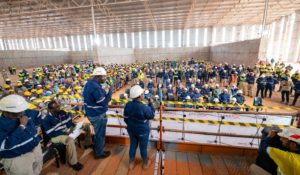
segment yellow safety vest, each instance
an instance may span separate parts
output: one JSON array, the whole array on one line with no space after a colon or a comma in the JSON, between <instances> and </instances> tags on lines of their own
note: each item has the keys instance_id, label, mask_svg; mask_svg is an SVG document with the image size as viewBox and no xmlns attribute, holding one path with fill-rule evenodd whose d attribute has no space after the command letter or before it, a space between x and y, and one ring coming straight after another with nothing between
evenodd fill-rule
<instances>
[{"instance_id":1,"label":"yellow safety vest","mask_svg":"<svg viewBox=\"0 0 300 175\"><path fill-rule=\"evenodd\" d=\"M281 150L277 148L269 147L267 151L274 162L278 165L278 170L277 168L278 174L287 175L295 175L300 174L300 155L295 153L290 152Z\"/></svg>"}]
</instances>

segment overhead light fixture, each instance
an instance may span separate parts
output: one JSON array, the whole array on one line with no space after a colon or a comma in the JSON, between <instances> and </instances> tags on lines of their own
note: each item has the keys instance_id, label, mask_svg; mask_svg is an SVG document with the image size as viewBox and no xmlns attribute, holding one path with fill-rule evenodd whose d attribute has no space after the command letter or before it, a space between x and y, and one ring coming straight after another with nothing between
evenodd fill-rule
<instances>
[{"instance_id":1,"label":"overhead light fixture","mask_svg":"<svg viewBox=\"0 0 300 175\"><path fill-rule=\"evenodd\" d=\"M128 47L127 42L127 33L124 33L124 43L125 41L124 45L125 43L125 48L127 48Z\"/></svg>"},{"instance_id":2,"label":"overhead light fixture","mask_svg":"<svg viewBox=\"0 0 300 175\"><path fill-rule=\"evenodd\" d=\"M106 34L103 34L103 39L105 48L107 45L107 43Z\"/></svg>"},{"instance_id":3,"label":"overhead light fixture","mask_svg":"<svg viewBox=\"0 0 300 175\"><path fill-rule=\"evenodd\" d=\"M285 61L288 61L290 48L291 44L291 43L293 32L295 22L295 18L296 14L294 12L290 17L290 22L289 27L288 36L287 40L288 39L286 44L287 44L286 46L285 53L284 57Z\"/></svg>"},{"instance_id":4,"label":"overhead light fixture","mask_svg":"<svg viewBox=\"0 0 300 175\"><path fill-rule=\"evenodd\" d=\"M222 42L225 43L226 31L226 27L223 27L222 30Z\"/></svg>"},{"instance_id":5,"label":"overhead light fixture","mask_svg":"<svg viewBox=\"0 0 300 175\"><path fill-rule=\"evenodd\" d=\"M154 47L157 48L158 47L157 38L157 31L154 31Z\"/></svg>"},{"instance_id":6,"label":"overhead light fixture","mask_svg":"<svg viewBox=\"0 0 300 175\"><path fill-rule=\"evenodd\" d=\"M236 28L235 26L232 27L231 40L233 42L235 42Z\"/></svg>"},{"instance_id":7,"label":"overhead light fixture","mask_svg":"<svg viewBox=\"0 0 300 175\"><path fill-rule=\"evenodd\" d=\"M203 46L207 46L207 37L208 29L206 28L204 28L204 32L203 41Z\"/></svg>"},{"instance_id":8,"label":"overhead light fixture","mask_svg":"<svg viewBox=\"0 0 300 175\"><path fill-rule=\"evenodd\" d=\"M134 32L132 32L131 35L132 44L132 48L135 48L135 41Z\"/></svg>"},{"instance_id":9,"label":"overhead light fixture","mask_svg":"<svg viewBox=\"0 0 300 175\"><path fill-rule=\"evenodd\" d=\"M198 47L199 43L199 31L198 27L195 31L195 46Z\"/></svg>"},{"instance_id":10,"label":"overhead light fixture","mask_svg":"<svg viewBox=\"0 0 300 175\"><path fill-rule=\"evenodd\" d=\"M189 47L190 45L190 31L188 28L186 31L186 47Z\"/></svg>"},{"instance_id":11,"label":"overhead light fixture","mask_svg":"<svg viewBox=\"0 0 300 175\"><path fill-rule=\"evenodd\" d=\"M139 48L142 48L142 34L143 33L139 32Z\"/></svg>"},{"instance_id":12,"label":"overhead light fixture","mask_svg":"<svg viewBox=\"0 0 300 175\"><path fill-rule=\"evenodd\" d=\"M84 50L88 50L87 45L87 40L86 35L83 35L84 43Z\"/></svg>"},{"instance_id":13,"label":"overhead light fixture","mask_svg":"<svg viewBox=\"0 0 300 175\"><path fill-rule=\"evenodd\" d=\"M118 32L117 35L117 42L118 48L122 47L120 45L120 36Z\"/></svg>"},{"instance_id":14,"label":"overhead light fixture","mask_svg":"<svg viewBox=\"0 0 300 175\"><path fill-rule=\"evenodd\" d=\"M284 29L285 20L284 16L281 20L280 29L279 35L277 48L276 51L276 55L277 59L282 59L281 57L281 53L279 52L283 49L281 48L283 35Z\"/></svg>"},{"instance_id":15,"label":"overhead light fixture","mask_svg":"<svg viewBox=\"0 0 300 175\"><path fill-rule=\"evenodd\" d=\"M112 32L110 35L110 46L113 47L114 47L113 36Z\"/></svg>"},{"instance_id":16,"label":"overhead light fixture","mask_svg":"<svg viewBox=\"0 0 300 175\"><path fill-rule=\"evenodd\" d=\"M173 48L173 30L170 30L170 38L169 47L172 48Z\"/></svg>"},{"instance_id":17,"label":"overhead light fixture","mask_svg":"<svg viewBox=\"0 0 300 175\"><path fill-rule=\"evenodd\" d=\"M180 29L178 31L178 47L181 47L182 45L182 33Z\"/></svg>"},{"instance_id":18,"label":"overhead light fixture","mask_svg":"<svg viewBox=\"0 0 300 175\"><path fill-rule=\"evenodd\" d=\"M163 29L162 34L162 48L165 48L165 31Z\"/></svg>"},{"instance_id":19,"label":"overhead light fixture","mask_svg":"<svg viewBox=\"0 0 300 175\"><path fill-rule=\"evenodd\" d=\"M149 31L146 32L147 48L150 48L150 42L149 35Z\"/></svg>"},{"instance_id":20,"label":"overhead light fixture","mask_svg":"<svg viewBox=\"0 0 300 175\"><path fill-rule=\"evenodd\" d=\"M74 38L72 34L71 39L71 46L73 51L75 51L75 49Z\"/></svg>"}]
</instances>

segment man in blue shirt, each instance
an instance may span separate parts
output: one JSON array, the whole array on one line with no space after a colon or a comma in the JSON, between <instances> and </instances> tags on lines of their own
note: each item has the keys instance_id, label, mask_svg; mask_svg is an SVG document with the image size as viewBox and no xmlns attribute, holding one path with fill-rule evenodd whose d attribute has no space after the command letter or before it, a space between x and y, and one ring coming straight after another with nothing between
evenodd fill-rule
<instances>
[{"instance_id":1,"label":"man in blue shirt","mask_svg":"<svg viewBox=\"0 0 300 175\"><path fill-rule=\"evenodd\" d=\"M219 99L221 103L225 104L229 104L230 102L230 95L227 89L224 89L222 93L220 94L220 98Z\"/></svg>"},{"instance_id":2,"label":"man in blue shirt","mask_svg":"<svg viewBox=\"0 0 300 175\"><path fill-rule=\"evenodd\" d=\"M48 105L48 113L46 117L42 120L42 129L47 137L48 138L44 138L44 142L48 142L50 139L52 143L60 143L66 145L67 157L68 162L73 169L77 171L81 170L83 167L83 165L77 161L77 154L75 142L73 138L69 137L69 133L70 135L72 128L76 125L72 122L72 118L65 111L61 110L59 106L55 101L51 101Z\"/></svg>"},{"instance_id":3,"label":"man in blue shirt","mask_svg":"<svg viewBox=\"0 0 300 175\"><path fill-rule=\"evenodd\" d=\"M269 98L273 97L272 96L273 87L275 83L275 81L273 77L273 75L269 74L266 78L266 86L264 94L264 97L267 97L267 93L269 90Z\"/></svg>"},{"instance_id":4,"label":"man in blue shirt","mask_svg":"<svg viewBox=\"0 0 300 175\"><path fill-rule=\"evenodd\" d=\"M138 146L140 147L141 155L143 162L143 168L145 169L150 166L151 162L148 158L147 147L149 139L150 127L149 120L153 119L155 115L155 111L153 105L153 100L151 97L149 100L149 104L145 106L142 102L144 99L144 90L140 86L136 85L130 89L130 98L134 100L127 103L124 109L124 115L125 119L124 120L127 125L127 130L130 138L129 163L129 169L133 169L135 165L135 160L136 150Z\"/></svg>"},{"instance_id":5,"label":"man in blue shirt","mask_svg":"<svg viewBox=\"0 0 300 175\"><path fill-rule=\"evenodd\" d=\"M7 174L11 174L16 175L18 174L39 175L42 169L43 161L43 157L41 148L40 143L40 139L38 136L35 123L38 121L34 118L38 116L33 115L25 116L24 111L28 109L29 105L24 98L18 95L8 95L0 100L0 111L2 111L2 114L0 118L0 156L2 160L4 168Z\"/></svg>"},{"instance_id":6,"label":"man in blue shirt","mask_svg":"<svg viewBox=\"0 0 300 175\"><path fill-rule=\"evenodd\" d=\"M86 114L89 120L94 127L95 135L94 141L95 141L94 153L96 159L101 158L105 158L110 155L110 151L104 151L105 142L105 138L107 119L106 113L108 110L108 105L111 100L112 96L112 85L108 88L104 89L103 85L106 81L106 76L107 74L105 68L99 67L94 70L92 74L93 78L87 82L84 88L83 93L85 108Z\"/></svg>"},{"instance_id":7,"label":"man in blue shirt","mask_svg":"<svg viewBox=\"0 0 300 175\"><path fill-rule=\"evenodd\" d=\"M257 86L256 97L258 97L259 93L260 91L261 93L261 97L264 98L264 92L266 85L266 79L264 74L263 74L256 80Z\"/></svg>"}]
</instances>

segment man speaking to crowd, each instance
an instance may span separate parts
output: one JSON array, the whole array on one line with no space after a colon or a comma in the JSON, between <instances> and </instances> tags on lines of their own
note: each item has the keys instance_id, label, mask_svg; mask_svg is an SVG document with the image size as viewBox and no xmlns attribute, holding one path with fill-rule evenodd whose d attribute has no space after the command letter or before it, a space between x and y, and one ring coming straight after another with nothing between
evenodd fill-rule
<instances>
[{"instance_id":1,"label":"man speaking to crowd","mask_svg":"<svg viewBox=\"0 0 300 175\"><path fill-rule=\"evenodd\" d=\"M109 87L109 89L104 88L104 83L105 85L107 75L106 70L102 67L98 67L94 69L92 75L92 79L87 82L84 88L83 94L86 114L89 120L94 128L95 136L94 140L95 144L94 151L95 157L96 159L105 158L111 155L110 151L104 151L106 129L107 119L106 113L108 109L108 104L112 97L112 87Z\"/></svg>"}]
</instances>

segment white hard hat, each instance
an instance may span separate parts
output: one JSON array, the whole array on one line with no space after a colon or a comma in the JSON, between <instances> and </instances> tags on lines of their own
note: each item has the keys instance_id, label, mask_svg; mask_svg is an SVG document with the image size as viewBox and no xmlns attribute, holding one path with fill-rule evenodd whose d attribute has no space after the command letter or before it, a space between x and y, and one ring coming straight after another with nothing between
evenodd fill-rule
<instances>
[{"instance_id":1,"label":"white hard hat","mask_svg":"<svg viewBox=\"0 0 300 175\"><path fill-rule=\"evenodd\" d=\"M149 90L145 90L145 94L148 94L149 92Z\"/></svg>"},{"instance_id":2,"label":"white hard hat","mask_svg":"<svg viewBox=\"0 0 300 175\"><path fill-rule=\"evenodd\" d=\"M237 93L238 94L243 94L243 91L242 90L238 90Z\"/></svg>"},{"instance_id":3,"label":"white hard hat","mask_svg":"<svg viewBox=\"0 0 300 175\"><path fill-rule=\"evenodd\" d=\"M284 128L282 132L277 134L281 137L282 137L286 138L299 144L300 144L300 129L296 128Z\"/></svg>"},{"instance_id":4,"label":"white hard hat","mask_svg":"<svg viewBox=\"0 0 300 175\"><path fill-rule=\"evenodd\" d=\"M0 100L0 110L3 111L15 113L18 113L24 111L29 108L29 104L23 97L18 95L13 94L5 97Z\"/></svg>"},{"instance_id":5,"label":"white hard hat","mask_svg":"<svg viewBox=\"0 0 300 175\"><path fill-rule=\"evenodd\" d=\"M219 103L219 99L218 98L214 98L213 101L213 102L218 103Z\"/></svg>"},{"instance_id":6,"label":"white hard hat","mask_svg":"<svg viewBox=\"0 0 300 175\"><path fill-rule=\"evenodd\" d=\"M191 98L192 97L188 96L187 95L186 100L191 100Z\"/></svg>"},{"instance_id":7,"label":"white hard hat","mask_svg":"<svg viewBox=\"0 0 300 175\"><path fill-rule=\"evenodd\" d=\"M232 102L236 102L238 100L236 98L232 98L231 100Z\"/></svg>"},{"instance_id":8,"label":"white hard hat","mask_svg":"<svg viewBox=\"0 0 300 175\"><path fill-rule=\"evenodd\" d=\"M91 75L92 76L103 76L107 75L107 74L106 70L102 67L97 67L97 69L96 67Z\"/></svg>"},{"instance_id":9,"label":"white hard hat","mask_svg":"<svg viewBox=\"0 0 300 175\"><path fill-rule=\"evenodd\" d=\"M145 90L138 85L134 85L136 86L131 87L130 92L130 98L132 98L133 99L138 97L141 96L141 95L144 91Z\"/></svg>"}]
</instances>

